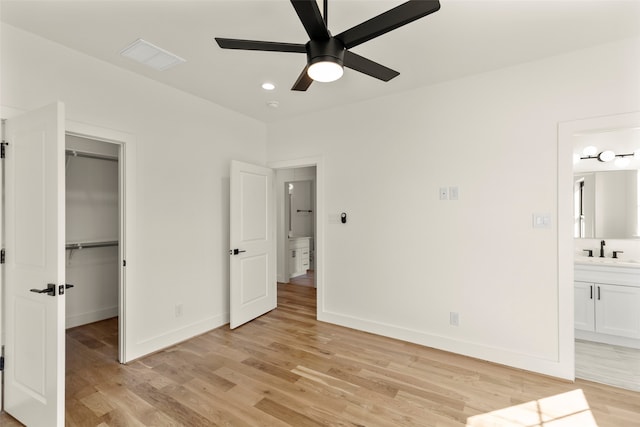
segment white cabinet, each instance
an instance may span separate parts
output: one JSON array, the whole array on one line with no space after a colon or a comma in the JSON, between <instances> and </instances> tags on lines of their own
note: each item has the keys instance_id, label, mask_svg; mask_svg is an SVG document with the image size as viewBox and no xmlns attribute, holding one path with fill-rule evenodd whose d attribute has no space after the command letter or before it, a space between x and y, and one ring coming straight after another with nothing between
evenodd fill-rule
<instances>
[{"instance_id":1,"label":"white cabinet","mask_svg":"<svg viewBox=\"0 0 640 427\"><path fill-rule=\"evenodd\" d=\"M632 338L640 338L640 288L635 287L600 284L595 284L595 299L596 332L603 333Z\"/></svg>"},{"instance_id":2,"label":"white cabinet","mask_svg":"<svg viewBox=\"0 0 640 427\"><path fill-rule=\"evenodd\" d=\"M577 338L640 348L640 269L622 269L598 267L576 267L574 287L574 309L576 336Z\"/></svg>"},{"instance_id":3,"label":"white cabinet","mask_svg":"<svg viewBox=\"0 0 640 427\"><path fill-rule=\"evenodd\" d=\"M576 329L588 331L595 331L595 308L593 296L594 287L594 283L575 282L574 287L574 312L575 320L574 325Z\"/></svg>"},{"instance_id":4,"label":"white cabinet","mask_svg":"<svg viewBox=\"0 0 640 427\"><path fill-rule=\"evenodd\" d=\"M575 282L574 292L575 302L574 310L575 316L575 328L580 330L589 331L631 338L640 338L640 288L624 286L596 283Z\"/></svg>"},{"instance_id":5,"label":"white cabinet","mask_svg":"<svg viewBox=\"0 0 640 427\"><path fill-rule=\"evenodd\" d=\"M298 238L289 238L289 273L290 277L295 277L306 274L310 264L310 237L302 237Z\"/></svg>"}]
</instances>

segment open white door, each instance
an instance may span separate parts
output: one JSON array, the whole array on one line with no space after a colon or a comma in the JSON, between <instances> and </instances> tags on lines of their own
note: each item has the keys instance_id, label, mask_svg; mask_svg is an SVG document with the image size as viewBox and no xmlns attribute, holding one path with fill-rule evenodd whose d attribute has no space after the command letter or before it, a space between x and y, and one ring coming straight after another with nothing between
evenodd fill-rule
<instances>
[{"instance_id":1,"label":"open white door","mask_svg":"<svg viewBox=\"0 0 640 427\"><path fill-rule=\"evenodd\" d=\"M65 246L64 151L64 105L57 103L6 121L7 146L5 162L6 255L5 274L5 329L6 333L5 352L5 411L29 427L49 426L64 427L65 396L64 392L65 370L65 302L64 293L65 279L64 250Z\"/></svg>"},{"instance_id":2,"label":"open white door","mask_svg":"<svg viewBox=\"0 0 640 427\"><path fill-rule=\"evenodd\" d=\"M275 216L275 205L273 187L273 171L267 168L236 161L231 161L230 192L230 328L235 328L277 307Z\"/></svg>"}]
</instances>

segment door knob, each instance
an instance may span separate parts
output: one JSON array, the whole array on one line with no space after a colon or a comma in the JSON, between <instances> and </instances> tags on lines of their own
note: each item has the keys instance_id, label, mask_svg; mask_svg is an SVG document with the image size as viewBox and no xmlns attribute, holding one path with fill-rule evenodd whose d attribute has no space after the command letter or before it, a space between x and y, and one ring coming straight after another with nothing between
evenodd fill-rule
<instances>
[{"instance_id":1,"label":"door knob","mask_svg":"<svg viewBox=\"0 0 640 427\"><path fill-rule=\"evenodd\" d=\"M56 285L54 284L48 284L46 289L30 289L31 292L38 293L45 293L50 296L55 296L56 294Z\"/></svg>"},{"instance_id":2,"label":"door knob","mask_svg":"<svg viewBox=\"0 0 640 427\"><path fill-rule=\"evenodd\" d=\"M246 250L232 249L234 250L230 250L229 253L231 255L239 255L237 254L242 253L246 252Z\"/></svg>"}]
</instances>

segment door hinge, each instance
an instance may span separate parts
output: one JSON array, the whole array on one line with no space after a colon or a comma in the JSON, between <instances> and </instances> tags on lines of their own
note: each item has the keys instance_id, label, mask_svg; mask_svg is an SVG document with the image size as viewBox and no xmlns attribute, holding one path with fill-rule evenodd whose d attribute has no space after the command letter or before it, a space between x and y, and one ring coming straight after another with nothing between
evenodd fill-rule
<instances>
[{"instance_id":1,"label":"door hinge","mask_svg":"<svg viewBox=\"0 0 640 427\"><path fill-rule=\"evenodd\" d=\"M4 264L5 262L5 249L1 249L0 252L0 264Z\"/></svg>"},{"instance_id":2,"label":"door hinge","mask_svg":"<svg viewBox=\"0 0 640 427\"><path fill-rule=\"evenodd\" d=\"M0 356L0 371L4 371L4 369L5 357L4 356Z\"/></svg>"},{"instance_id":3,"label":"door hinge","mask_svg":"<svg viewBox=\"0 0 640 427\"><path fill-rule=\"evenodd\" d=\"M9 145L9 143L3 140L4 141L0 142L0 158L3 159L5 158L5 146Z\"/></svg>"}]
</instances>

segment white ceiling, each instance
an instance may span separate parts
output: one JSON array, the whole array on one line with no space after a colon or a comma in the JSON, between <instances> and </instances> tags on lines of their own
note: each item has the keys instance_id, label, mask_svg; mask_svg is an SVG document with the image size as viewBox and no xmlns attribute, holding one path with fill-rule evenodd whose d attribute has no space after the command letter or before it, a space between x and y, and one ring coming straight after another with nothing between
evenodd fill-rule
<instances>
[{"instance_id":1,"label":"white ceiling","mask_svg":"<svg viewBox=\"0 0 640 427\"><path fill-rule=\"evenodd\" d=\"M219 37L305 43L308 38L289 1L283 0L248 1L244 0L157 1L87 0L57 1L2 0L0 16L3 22L36 34L115 65L211 101L261 121L267 122L409 90L418 87L538 59L598 44L640 35L640 1L589 0L442 0L440 11L357 47L352 51L401 72L400 76L386 83L348 69L342 79L333 83L314 83L306 93L289 91L306 62L305 54L225 50L220 49L212 38ZM329 29L336 34L397 5L403 1L329 0ZM138 38L142 38L186 59L186 63L166 71L156 71L119 55L120 51ZM259 86L265 81L274 82L278 88L272 92L266 92ZM279 108L267 107L269 100L278 100Z\"/></svg>"}]
</instances>

